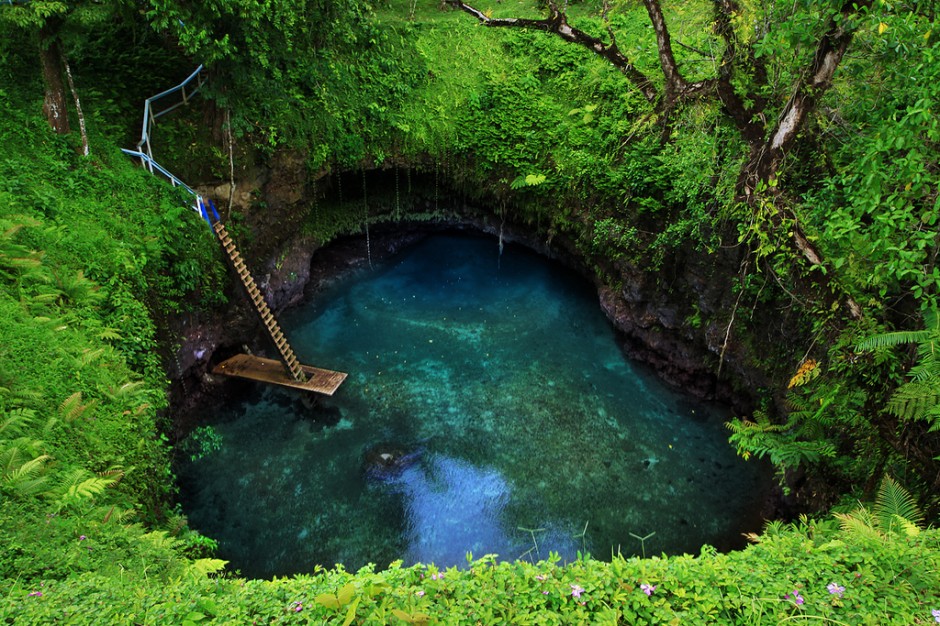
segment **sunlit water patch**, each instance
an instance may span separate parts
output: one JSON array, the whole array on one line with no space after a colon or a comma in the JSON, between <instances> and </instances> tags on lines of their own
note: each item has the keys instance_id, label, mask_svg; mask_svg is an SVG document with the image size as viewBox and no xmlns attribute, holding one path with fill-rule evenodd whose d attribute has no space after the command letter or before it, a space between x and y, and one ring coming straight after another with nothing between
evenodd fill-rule
<instances>
[{"instance_id":1,"label":"sunlit water patch","mask_svg":"<svg viewBox=\"0 0 940 626\"><path fill-rule=\"evenodd\" d=\"M193 526L220 541L221 556L250 576L282 575L340 562L352 570L370 562L382 567L395 560L463 566L467 552L537 560L556 552L569 561L583 550L603 559L618 551L624 554L697 552L704 543L726 549L740 545L740 533L758 528L757 513L767 489L766 475L756 465L739 460L727 443L726 414L665 387L658 380L625 359L589 285L557 265L524 250L508 247L500 257L494 240L435 235L371 272L352 278L282 320L300 360L351 374L337 394L310 410L291 392L259 386L241 406L222 409L208 421L221 439L221 447L179 468L184 507Z\"/></svg>"}]
</instances>

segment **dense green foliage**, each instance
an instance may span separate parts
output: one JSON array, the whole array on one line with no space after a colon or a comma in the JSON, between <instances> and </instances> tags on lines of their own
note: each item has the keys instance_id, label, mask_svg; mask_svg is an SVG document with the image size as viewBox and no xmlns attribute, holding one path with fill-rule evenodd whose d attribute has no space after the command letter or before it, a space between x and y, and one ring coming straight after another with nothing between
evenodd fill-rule
<instances>
[{"instance_id":1,"label":"dense green foliage","mask_svg":"<svg viewBox=\"0 0 940 626\"><path fill-rule=\"evenodd\" d=\"M789 621L819 621L857 625L928 624L940 598L940 537L936 531L920 531L895 513L895 503L906 498L887 485L875 510L861 508L828 522L801 521L795 528L772 523L756 545L741 553L717 554L707 546L700 555L647 559L615 557L608 563L585 559L561 567L555 558L537 563L497 561L491 556L469 561L469 569L439 569L431 565L402 568L398 562L377 573L371 566L353 574L338 568L280 580L207 579L194 568L171 576L159 586L138 565L119 578L91 572L65 580L15 583L2 606L22 624L44 624L55 620L104 623L256 623L377 624L410 623L478 624L515 623L548 624L773 624ZM164 536L149 537L150 544L169 543ZM90 551L102 547L89 535Z\"/></svg>"},{"instance_id":2,"label":"dense green foliage","mask_svg":"<svg viewBox=\"0 0 940 626\"><path fill-rule=\"evenodd\" d=\"M937 520L938 391L938 123L935 116L940 62L932 2L878 3L857 15L850 54L807 122L762 204L742 202L737 184L749 147L721 105L706 99L681 102L664 116L603 59L550 35L517 29L489 29L434 2L180 2L151 0L143 11L131 3L0 3L0 360L0 528L7 548L0 557L0 615L22 622L191 623L205 622L466 623L776 623L793 619L859 624L930 623L940 606L940 536L917 525ZM834 489L871 500L877 505L791 526L773 522L755 545L739 553L598 562L498 563L486 556L464 572L421 566L349 574L338 568L288 580L256 581L208 576L222 565L210 559L213 541L190 532L173 509L173 478L166 436L166 369L175 340L158 336L168 317L190 308L209 309L223 301L224 268L210 235L179 194L134 167L116 149L136 141L141 99L175 82L196 64L179 50L208 65L214 78L202 103L159 130L161 154L184 179L215 183L229 173L223 131L232 130L244 169L288 151L302 155L311 178L330 172L395 166L434 182L435 211L440 187L498 207L498 217L571 242L616 287L618 263L640 264L668 290L671 272L688 256L730 247L740 250L741 272L733 281L741 311L702 311L691 293L679 313L690 329L709 328L733 342L754 343L755 362L777 386L751 391L763 408L731 422L731 439L743 455L769 457L785 481L800 470L830 481ZM742 2L734 30L744 53L734 62L767 70L764 82L742 72L738 91L768 100L763 116L777 116L839 2ZM36 68L37 34L51 18L74 69L88 124L92 157L79 156L76 136L52 134L42 116L43 78ZM722 59L709 3L666 2L679 64L691 79L709 79ZM659 82L655 36L639 3L614 3L608 25L642 70ZM321 241L363 228L365 201L316 207L309 228ZM598 37L608 31L598 3L572 3L569 19ZM789 227L798 222L828 262L810 267L788 244ZM760 346L761 322L786 310L791 345ZM428 216L397 201L370 219ZM537 6L502 3L492 9L496 16L539 15ZM211 431L198 431L184 454L199 454L213 445ZM862 305L861 319L849 319L838 303L846 293ZM882 476L895 475L917 498ZM782 206L789 217L781 222L770 208Z\"/></svg>"}]
</instances>

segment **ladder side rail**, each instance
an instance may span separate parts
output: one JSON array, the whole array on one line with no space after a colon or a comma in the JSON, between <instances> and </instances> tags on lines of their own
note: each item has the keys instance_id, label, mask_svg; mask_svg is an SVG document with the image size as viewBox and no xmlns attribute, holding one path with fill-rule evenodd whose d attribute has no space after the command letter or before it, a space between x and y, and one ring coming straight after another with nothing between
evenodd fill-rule
<instances>
[{"instance_id":1,"label":"ladder side rail","mask_svg":"<svg viewBox=\"0 0 940 626\"><path fill-rule=\"evenodd\" d=\"M237 249L233 245L232 250L226 249L226 253L248 294L249 298L280 355L282 361L294 379L301 382L307 379L301 367L298 358L289 344L269 305L261 293L254 278L248 270ZM230 238L224 225L221 221L216 221L212 228L220 242L226 237ZM246 271L243 275L237 271L239 265Z\"/></svg>"}]
</instances>

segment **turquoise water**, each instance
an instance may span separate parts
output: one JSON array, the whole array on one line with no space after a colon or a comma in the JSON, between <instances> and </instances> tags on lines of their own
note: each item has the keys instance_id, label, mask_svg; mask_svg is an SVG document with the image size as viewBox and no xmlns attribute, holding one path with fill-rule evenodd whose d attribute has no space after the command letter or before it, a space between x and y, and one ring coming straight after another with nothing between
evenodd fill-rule
<instances>
[{"instance_id":1,"label":"turquoise water","mask_svg":"<svg viewBox=\"0 0 940 626\"><path fill-rule=\"evenodd\" d=\"M221 448L179 468L184 508L193 526L220 541L220 553L245 575L263 577L309 571L317 564L341 563L351 570L372 562L383 568L396 559L449 566L466 564L466 553L538 560L553 551L572 561L580 549L603 559L618 551L624 554L697 552L706 543L725 549L739 546L741 533L759 529L756 515L768 487L760 467L737 458L727 443L726 413L676 392L624 358L591 287L580 278L542 257L508 245L501 256L495 239L439 235L425 240L382 266L353 277L281 320L301 361L350 373L337 394L311 409L293 392L257 386L242 404L222 409L208 420L221 438Z\"/></svg>"}]
</instances>

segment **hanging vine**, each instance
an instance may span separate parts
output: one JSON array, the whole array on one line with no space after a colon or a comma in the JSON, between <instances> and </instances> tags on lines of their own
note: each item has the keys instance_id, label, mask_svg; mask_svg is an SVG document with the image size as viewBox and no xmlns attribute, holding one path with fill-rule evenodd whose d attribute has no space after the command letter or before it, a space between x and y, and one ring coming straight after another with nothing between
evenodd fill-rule
<instances>
[{"instance_id":1,"label":"hanging vine","mask_svg":"<svg viewBox=\"0 0 940 626\"><path fill-rule=\"evenodd\" d=\"M372 261L369 222L369 215L367 199L367 190L365 170L361 168L363 188L363 216L366 240L367 257L370 270L374 269Z\"/></svg>"}]
</instances>

